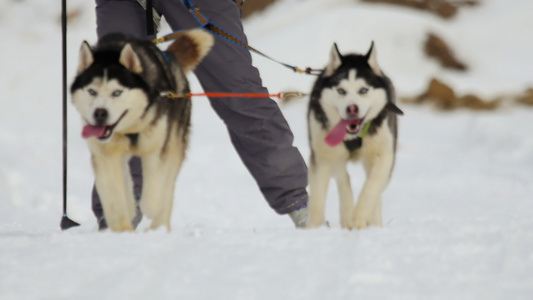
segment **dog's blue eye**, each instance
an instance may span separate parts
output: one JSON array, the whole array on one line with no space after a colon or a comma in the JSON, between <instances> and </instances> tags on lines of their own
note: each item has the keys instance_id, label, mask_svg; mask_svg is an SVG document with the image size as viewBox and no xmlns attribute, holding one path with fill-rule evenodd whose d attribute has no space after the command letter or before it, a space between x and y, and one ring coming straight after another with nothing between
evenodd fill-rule
<instances>
[{"instance_id":1,"label":"dog's blue eye","mask_svg":"<svg viewBox=\"0 0 533 300\"><path fill-rule=\"evenodd\" d=\"M366 88L362 88L359 90L359 94L366 94L369 90Z\"/></svg>"},{"instance_id":2,"label":"dog's blue eye","mask_svg":"<svg viewBox=\"0 0 533 300\"><path fill-rule=\"evenodd\" d=\"M96 96L97 94L97 92L93 89L88 89L88 93L93 96Z\"/></svg>"},{"instance_id":3,"label":"dog's blue eye","mask_svg":"<svg viewBox=\"0 0 533 300\"><path fill-rule=\"evenodd\" d=\"M343 95L347 94L346 93L346 91L344 89L340 88L337 89L338 94Z\"/></svg>"},{"instance_id":4,"label":"dog's blue eye","mask_svg":"<svg viewBox=\"0 0 533 300\"><path fill-rule=\"evenodd\" d=\"M115 90L112 94L113 97L117 97L121 95L122 93L122 91L120 90Z\"/></svg>"}]
</instances>

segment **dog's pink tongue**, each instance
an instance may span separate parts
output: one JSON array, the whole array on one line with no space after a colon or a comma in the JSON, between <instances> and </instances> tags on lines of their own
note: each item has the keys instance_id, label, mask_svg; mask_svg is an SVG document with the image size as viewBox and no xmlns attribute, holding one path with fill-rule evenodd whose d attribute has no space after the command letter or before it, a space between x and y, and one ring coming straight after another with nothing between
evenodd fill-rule
<instances>
[{"instance_id":1,"label":"dog's pink tongue","mask_svg":"<svg viewBox=\"0 0 533 300\"><path fill-rule=\"evenodd\" d=\"M347 131L346 128L351 122L352 121L348 120L341 119L337 125L329 132L325 139L325 142L330 146L335 146L342 142L343 141Z\"/></svg>"},{"instance_id":2,"label":"dog's pink tongue","mask_svg":"<svg viewBox=\"0 0 533 300\"><path fill-rule=\"evenodd\" d=\"M82 132L82 137L86 139L87 138L94 136L98 137L102 137L105 134L106 128L105 126L99 126L85 125Z\"/></svg>"}]
</instances>

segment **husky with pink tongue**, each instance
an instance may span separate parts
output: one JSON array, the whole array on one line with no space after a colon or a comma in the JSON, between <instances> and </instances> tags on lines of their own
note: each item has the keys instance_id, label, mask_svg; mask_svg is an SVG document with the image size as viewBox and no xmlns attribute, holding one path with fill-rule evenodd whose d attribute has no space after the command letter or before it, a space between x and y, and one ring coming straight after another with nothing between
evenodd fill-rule
<instances>
[{"instance_id":1,"label":"husky with pink tongue","mask_svg":"<svg viewBox=\"0 0 533 300\"><path fill-rule=\"evenodd\" d=\"M402 111L396 106L393 85L378 66L376 49L372 43L366 55L353 54L341 55L335 43L332 47L328 64L315 83L311 95L308 110L308 125L311 154L309 165L309 190L310 194L308 228L318 227L325 224L325 207L330 178L335 179L340 200L340 221L341 227L350 229L354 228L359 229L371 226L382 226L381 208L382 204L381 195L390 180L395 158L397 139L397 115L403 115ZM367 177L355 204L347 167L348 162L361 160Z\"/></svg>"},{"instance_id":2,"label":"husky with pink tongue","mask_svg":"<svg viewBox=\"0 0 533 300\"><path fill-rule=\"evenodd\" d=\"M139 206L142 214L152 220L150 228L155 229L163 225L170 231L170 220L176 179L185 156L188 140L190 122L191 104L189 97L169 98L169 94L181 95L189 93L189 87L185 73L195 68L213 45L213 36L207 32L199 29L185 32L163 52L151 42L138 40L118 34L113 34L102 37L93 49L85 41L81 47L77 75L71 87L72 100L83 121L82 137L86 139L92 156L91 160L95 176L95 185L101 199L105 220L112 231L134 231L132 221L136 214L136 206L128 162L133 155L141 158L144 182Z\"/></svg>"}]
</instances>

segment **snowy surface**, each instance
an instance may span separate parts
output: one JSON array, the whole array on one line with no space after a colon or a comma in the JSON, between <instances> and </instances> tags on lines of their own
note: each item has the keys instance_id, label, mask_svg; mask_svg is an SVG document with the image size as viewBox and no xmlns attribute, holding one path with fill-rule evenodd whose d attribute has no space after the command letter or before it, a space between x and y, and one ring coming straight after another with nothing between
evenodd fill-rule
<instances>
[{"instance_id":1,"label":"snowy surface","mask_svg":"<svg viewBox=\"0 0 533 300\"><path fill-rule=\"evenodd\" d=\"M136 233L97 232L89 201L93 178L86 146L80 135L81 125L74 108L69 104L69 128L68 192L69 216L83 225L61 233L59 226L62 208L61 125L61 41L59 17L60 1L1 1L0 30L2 41L0 63L0 262L0 300L23 299L533 299L533 134L533 108L513 107L494 112L475 113L467 111L440 113L426 107L403 106L397 162L391 183L384 194L384 227L351 232L339 229L335 188L329 192L327 217L332 227L313 230L296 230L287 216L277 216L266 204L232 148L222 122L217 118L204 98L194 99L191 147L177 185L171 234L163 230L145 232L145 221ZM517 93L533 85L532 1L517 0L485 0L481 6L463 9L455 19L446 21L429 14L385 5L362 4L352 0L331 0L314 1L284 0L244 23L251 44L277 59L303 67L323 67L333 41L338 43L341 52L366 52L372 39L376 42L381 66L394 82L401 96L421 92L433 75L454 86L460 94L470 92L489 97L510 92ZM68 8L80 10L81 15L69 24L69 79L73 79L80 41L95 42L93 1L71 0ZM437 63L424 57L421 47L429 30L443 36L470 67L468 74L442 70ZM295 74L263 58L253 57L270 92L289 90L309 91L313 78ZM305 122L306 100L281 106L295 134L295 145L308 157ZM357 193L365 177L356 164L351 169L354 189ZM194 91L200 89L191 75Z\"/></svg>"}]
</instances>

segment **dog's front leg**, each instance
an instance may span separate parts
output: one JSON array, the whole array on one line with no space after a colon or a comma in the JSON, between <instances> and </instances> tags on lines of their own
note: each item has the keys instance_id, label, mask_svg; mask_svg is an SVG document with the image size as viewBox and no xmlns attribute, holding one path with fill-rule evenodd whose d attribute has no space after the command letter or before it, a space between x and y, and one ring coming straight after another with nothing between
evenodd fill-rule
<instances>
[{"instance_id":1,"label":"dog's front leg","mask_svg":"<svg viewBox=\"0 0 533 300\"><path fill-rule=\"evenodd\" d=\"M388 182L390 171L390 167L386 167L386 162L379 162L367 170L367 179L363 187L353 214L353 223L356 229L361 229L370 226L382 226L381 207L381 194L385 188Z\"/></svg>"},{"instance_id":2,"label":"dog's front leg","mask_svg":"<svg viewBox=\"0 0 533 300\"><path fill-rule=\"evenodd\" d=\"M128 212L132 219L136 216L136 203L134 193L134 185L130 170L129 162L132 156L129 155L125 155L122 160L122 165L124 185L125 189L126 197L126 203L128 208Z\"/></svg>"},{"instance_id":3,"label":"dog's front leg","mask_svg":"<svg viewBox=\"0 0 533 300\"><path fill-rule=\"evenodd\" d=\"M318 161L316 160L311 162L308 173L309 181L309 189L310 191L308 207L309 205L309 217L306 226L308 228L313 228L322 226L325 222L325 202L333 167L331 163Z\"/></svg>"},{"instance_id":4,"label":"dog's front leg","mask_svg":"<svg viewBox=\"0 0 533 300\"><path fill-rule=\"evenodd\" d=\"M145 216L152 220L161 214L163 208L164 186L165 179L166 174L165 169L167 167L162 164L161 158L159 153L153 154L141 157L143 174L143 187L140 202L140 209Z\"/></svg>"},{"instance_id":5,"label":"dog's front leg","mask_svg":"<svg viewBox=\"0 0 533 300\"><path fill-rule=\"evenodd\" d=\"M394 153L392 143L392 139L383 133L381 137L379 134L375 137L371 137L365 141L366 145L361 149L362 159L367 178L361 192L353 214L353 218L354 226L358 229L364 228L370 226L382 226L381 205L381 195L389 181L394 161Z\"/></svg>"},{"instance_id":6,"label":"dog's front leg","mask_svg":"<svg viewBox=\"0 0 533 300\"><path fill-rule=\"evenodd\" d=\"M131 208L128 204L127 194L124 183L124 175L122 161L122 155L118 154L108 154L104 155L92 155L92 161L93 169L95 173L95 182L96 188L100 196L106 222L109 228L114 231L132 231L133 229L131 222L133 215L131 215Z\"/></svg>"},{"instance_id":7,"label":"dog's front leg","mask_svg":"<svg viewBox=\"0 0 533 300\"><path fill-rule=\"evenodd\" d=\"M185 150L179 146L174 146L169 150L167 154L161 156L161 167L158 171L159 177L158 182L161 193L161 206L158 214L154 216L150 228L155 229L161 226L165 226L169 232L171 230L170 221L173 207L174 193L176 180L185 156Z\"/></svg>"},{"instance_id":8,"label":"dog's front leg","mask_svg":"<svg viewBox=\"0 0 533 300\"><path fill-rule=\"evenodd\" d=\"M336 165L334 172L334 176L336 180L338 190L340 199L339 207L340 213L340 219L341 227L351 229L353 228L352 217L354 206L353 194L350 181L350 177L347 171L346 166L346 162L344 161Z\"/></svg>"}]
</instances>

